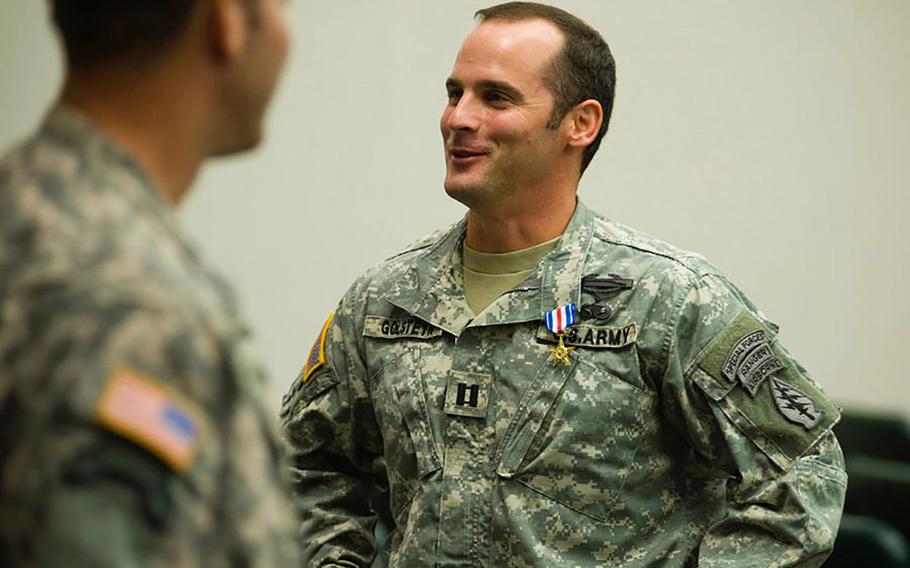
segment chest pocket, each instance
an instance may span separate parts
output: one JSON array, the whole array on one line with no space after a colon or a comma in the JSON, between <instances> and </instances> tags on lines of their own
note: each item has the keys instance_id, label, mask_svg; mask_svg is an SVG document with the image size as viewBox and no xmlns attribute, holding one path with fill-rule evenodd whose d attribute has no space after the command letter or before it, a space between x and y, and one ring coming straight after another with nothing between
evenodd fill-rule
<instances>
[{"instance_id":1,"label":"chest pocket","mask_svg":"<svg viewBox=\"0 0 910 568\"><path fill-rule=\"evenodd\" d=\"M591 349L578 346L570 356L571 366L553 365L549 359L550 343L540 343L537 355L542 362L536 376L523 397L503 443L497 472L500 476L513 479L540 494L594 520L615 522L631 516L634 512L627 501L629 488L648 487L647 478L661 475L665 469L660 462L658 444L658 398L641 383L636 345L632 342L617 349Z\"/></svg>"},{"instance_id":2,"label":"chest pocket","mask_svg":"<svg viewBox=\"0 0 910 568\"><path fill-rule=\"evenodd\" d=\"M441 468L441 461L434 429L431 421L428 401L434 399L428 388L426 364L434 349L434 341L427 342L425 338L407 337L395 338L368 336L365 331L370 360L376 362L376 368L380 369L371 382L375 409L382 433L387 468L390 484L392 511L396 518L407 507L419 488L422 479ZM437 341L441 333L432 337Z\"/></svg>"}]
</instances>

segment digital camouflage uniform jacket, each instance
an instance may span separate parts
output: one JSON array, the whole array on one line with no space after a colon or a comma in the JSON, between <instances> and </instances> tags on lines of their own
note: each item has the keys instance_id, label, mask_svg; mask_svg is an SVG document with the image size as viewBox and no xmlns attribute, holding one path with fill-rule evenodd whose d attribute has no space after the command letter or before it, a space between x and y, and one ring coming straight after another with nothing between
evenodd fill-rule
<instances>
[{"instance_id":1,"label":"digital camouflage uniform jacket","mask_svg":"<svg viewBox=\"0 0 910 568\"><path fill-rule=\"evenodd\" d=\"M4 157L0 165L0 425L0 566L78 567L289 566L298 562L294 517L272 417L260 399L264 378L248 351L249 338L227 286L207 269L183 236L172 213L133 160L73 110L54 109L38 134Z\"/></svg>"},{"instance_id":2,"label":"digital camouflage uniform jacket","mask_svg":"<svg viewBox=\"0 0 910 568\"><path fill-rule=\"evenodd\" d=\"M839 412L775 338L777 329L707 261L600 217L579 204L566 233L525 283L506 293L475 318L463 297L461 251L465 222L425 239L366 273L349 289L312 351L306 366L284 400L283 419L292 457L303 549L312 566L367 566L371 563L373 512L387 503L394 530L376 565L402 566L588 567L593 566L817 566L829 553L839 524L846 483L841 451L831 431ZM557 338L543 325L542 314L569 302L579 305L583 319L566 333L570 364L554 363L550 355Z\"/></svg>"}]
</instances>

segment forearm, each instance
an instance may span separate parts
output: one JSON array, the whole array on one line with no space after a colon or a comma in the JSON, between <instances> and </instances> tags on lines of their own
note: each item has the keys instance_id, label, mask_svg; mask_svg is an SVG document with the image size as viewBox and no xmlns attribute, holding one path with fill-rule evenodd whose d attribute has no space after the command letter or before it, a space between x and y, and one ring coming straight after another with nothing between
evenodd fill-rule
<instances>
[{"instance_id":1,"label":"forearm","mask_svg":"<svg viewBox=\"0 0 910 568\"><path fill-rule=\"evenodd\" d=\"M840 519L846 487L843 457L834 435L829 432L824 436L786 472L758 465L742 468L740 478L728 485L726 517L709 529L700 547L698 567L767 567L820 566L832 549Z\"/></svg>"},{"instance_id":2,"label":"forearm","mask_svg":"<svg viewBox=\"0 0 910 568\"><path fill-rule=\"evenodd\" d=\"M304 566L369 566L373 557L375 544L373 532L377 517L367 507L368 499L366 485L354 476L338 472L312 469L303 470L294 468L292 472L294 480L295 504L302 520L299 534Z\"/></svg>"},{"instance_id":3,"label":"forearm","mask_svg":"<svg viewBox=\"0 0 910 568\"><path fill-rule=\"evenodd\" d=\"M308 388L288 401L284 429L286 446L290 462L295 504L301 523L299 534L304 566L370 566L374 553L374 530L376 516L369 507L369 493L373 477L373 461L365 451L368 444L356 442L354 412L333 375L323 373L312 379Z\"/></svg>"}]
</instances>

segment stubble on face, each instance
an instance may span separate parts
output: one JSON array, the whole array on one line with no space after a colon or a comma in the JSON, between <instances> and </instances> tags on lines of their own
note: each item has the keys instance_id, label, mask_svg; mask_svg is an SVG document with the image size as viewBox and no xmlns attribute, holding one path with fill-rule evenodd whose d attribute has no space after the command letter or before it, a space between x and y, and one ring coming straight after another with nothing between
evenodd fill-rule
<instances>
[{"instance_id":1,"label":"stubble on face","mask_svg":"<svg viewBox=\"0 0 910 568\"><path fill-rule=\"evenodd\" d=\"M562 35L552 24L543 20L495 21L482 23L467 37L457 58L447 85L449 100L442 114L440 126L444 142L446 165L445 189L450 196L473 209L484 207L502 207L504 203L520 198L538 183L544 183L560 147L559 133L548 126L554 102L552 94L543 81L542 74L564 42Z\"/></svg>"}]
</instances>

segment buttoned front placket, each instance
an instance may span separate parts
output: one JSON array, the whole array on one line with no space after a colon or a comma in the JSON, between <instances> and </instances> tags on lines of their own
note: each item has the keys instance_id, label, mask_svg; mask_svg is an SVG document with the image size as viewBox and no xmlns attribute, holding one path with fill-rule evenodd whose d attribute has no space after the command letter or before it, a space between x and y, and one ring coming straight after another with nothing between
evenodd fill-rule
<instances>
[{"instance_id":1,"label":"buttoned front placket","mask_svg":"<svg viewBox=\"0 0 910 568\"><path fill-rule=\"evenodd\" d=\"M490 545L489 539L490 457L492 452L493 430L488 421L492 376L485 364L487 356L483 348L481 336L467 328L474 317L464 297L460 248L464 235L464 222L455 227L435 246L423 253L400 284L384 296L386 300L450 334L454 339L440 419L434 425L441 431L443 462L442 471L426 482L434 484L433 491L438 495L436 537L435 566L484 566L488 564ZM429 527L420 527L416 530L433 530Z\"/></svg>"},{"instance_id":2,"label":"buttoned front placket","mask_svg":"<svg viewBox=\"0 0 910 568\"><path fill-rule=\"evenodd\" d=\"M455 336L447 381L442 422L443 464L438 488L439 500L436 555L436 566L489 566L493 564L493 503L496 484L510 482L546 414L567 379L571 376L575 365L556 367L548 362L544 349L530 338L527 346L514 346L510 340L514 324L538 326L544 313L564 304L578 301L591 230L587 211L581 203L566 232L568 237L543 259L527 285L506 293L475 318L464 300L460 247L463 236L463 224L454 230L415 264L413 282L421 282L422 291L412 289L408 297L387 297L389 301ZM513 355L528 355L536 372L508 374L509 385L497 384L502 378L495 370ZM509 400L496 401L497 393L509 393Z\"/></svg>"},{"instance_id":3,"label":"buttoned front placket","mask_svg":"<svg viewBox=\"0 0 910 568\"><path fill-rule=\"evenodd\" d=\"M487 566L490 548L490 505L492 472L490 465L494 436L490 415L493 376L488 364L490 344L483 339L484 329L468 327L456 340L445 399L445 450L440 497L440 524L438 532L439 566Z\"/></svg>"}]
</instances>

